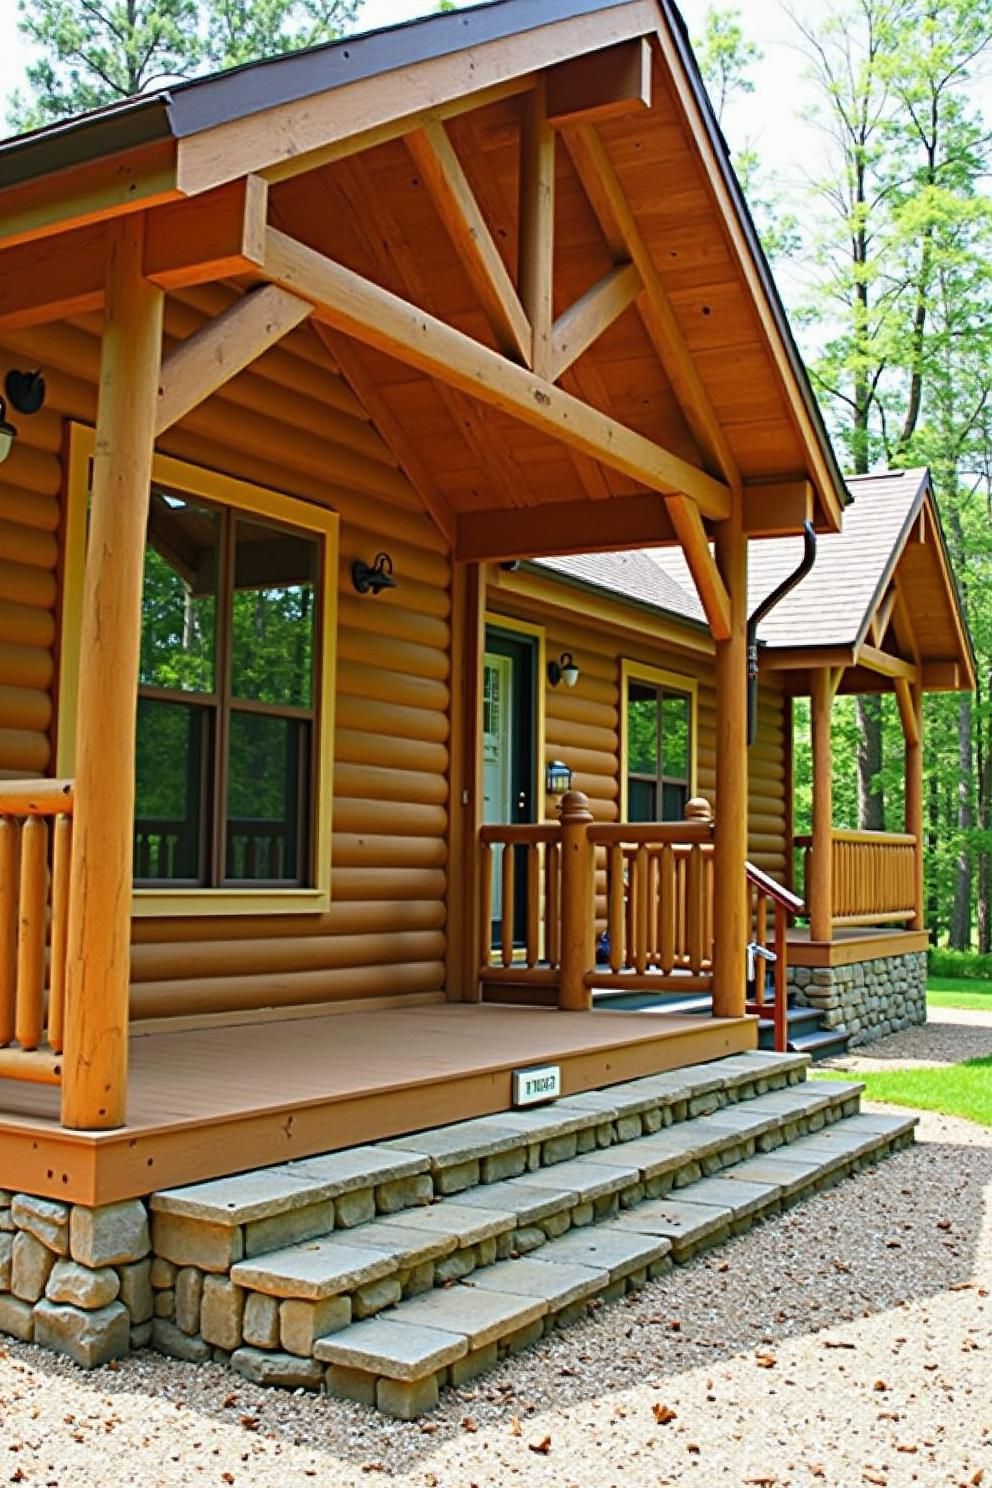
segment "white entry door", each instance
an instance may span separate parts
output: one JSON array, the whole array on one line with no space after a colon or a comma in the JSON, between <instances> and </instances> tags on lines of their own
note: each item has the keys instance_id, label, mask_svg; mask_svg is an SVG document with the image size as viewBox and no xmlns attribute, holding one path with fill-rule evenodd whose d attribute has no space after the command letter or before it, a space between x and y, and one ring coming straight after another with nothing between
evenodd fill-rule
<instances>
[{"instance_id":1,"label":"white entry door","mask_svg":"<svg viewBox=\"0 0 992 1488\"><path fill-rule=\"evenodd\" d=\"M514 818L512 794L513 772L512 746L513 742L513 657L486 652L484 659L483 686L483 821L487 824L510 824ZM499 867L499 853L493 856L492 912L495 920L500 918L502 911L502 877Z\"/></svg>"}]
</instances>

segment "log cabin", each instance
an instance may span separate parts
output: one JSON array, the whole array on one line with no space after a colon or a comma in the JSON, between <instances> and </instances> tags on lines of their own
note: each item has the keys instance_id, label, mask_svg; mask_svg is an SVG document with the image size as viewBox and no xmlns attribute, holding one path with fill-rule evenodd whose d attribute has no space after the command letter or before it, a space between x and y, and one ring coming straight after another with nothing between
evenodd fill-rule
<instances>
[{"instance_id":1,"label":"log cabin","mask_svg":"<svg viewBox=\"0 0 992 1488\"><path fill-rule=\"evenodd\" d=\"M328 1233L373 1219L549 1164L801 1079L802 1058L754 1054L764 982L750 963L774 946L779 1049L785 1049L786 918L804 907L789 885L788 698L813 695L817 766L806 966L825 966L862 911L898 922L920 951L920 701L924 687L969 685L971 665L926 481L918 479L855 630L820 631L815 569L803 626L767 620L748 813L748 615L801 541L839 542L851 500L671 0L502 0L165 88L0 144L0 814L0 1184L12 1198L0 1259L0 1328L96 1363L146 1342L188 1359L233 1354L251 1377L332 1388L407 1415L433 1402L439 1385L532 1336L537 1312L509 1308L499 1331L422 1350L415 1368L398 1344L362 1353L362 1319L418 1291L537 1242L522 1216L474 1230L456 1205L446 1261L415 1246L349 1270ZM829 705L837 687L894 686L907 728L907 824L916 842L846 847L830 822ZM788 1130L853 1119L841 1159L814 1157L810 1185L904 1141L908 1128L858 1116L853 1086L807 1101ZM621 1169L572 1195L575 1230L675 1180ZM680 1233L634 1249L581 1295L635 1284L698 1244ZM317 1256L264 1266L265 1253L316 1237ZM641 1009L600 1008L601 993L647 993ZM728 1163L754 1152L754 1135L715 1144ZM691 991L711 999L703 1016L670 1005Z\"/></svg>"}]
</instances>

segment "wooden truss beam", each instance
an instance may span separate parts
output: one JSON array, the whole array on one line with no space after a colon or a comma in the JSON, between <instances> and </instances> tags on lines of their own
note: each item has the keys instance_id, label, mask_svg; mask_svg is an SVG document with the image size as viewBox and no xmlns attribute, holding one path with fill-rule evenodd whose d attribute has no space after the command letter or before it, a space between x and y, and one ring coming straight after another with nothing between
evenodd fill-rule
<instances>
[{"instance_id":1,"label":"wooden truss beam","mask_svg":"<svg viewBox=\"0 0 992 1488\"><path fill-rule=\"evenodd\" d=\"M532 348L528 363L540 378L551 381L552 353L554 221L555 213L555 136L547 121L546 79L542 78L524 101L521 130L520 161L519 248L519 280L520 296L531 328Z\"/></svg>"},{"instance_id":2,"label":"wooden truss beam","mask_svg":"<svg viewBox=\"0 0 992 1488\"><path fill-rule=\"evenodd\" d=\"M874 646L866 644L861 647L857 657L858 664L887 677L903 679L916 685L919 680L919 668L915 663L906 661Z\"/></svg>"},{"instance_id":3,"label":"wooden truss beam","mask_svg":"<svg viewBox=\"0 0 992 1488\"><path fill-rule=\"evenodd\" d=\"M643 291L637 302L646 329L663 366L685 418L706 461L720 472L732 490L740 487L740 474L727 438L692 359L667 294L603 142L594 128L588 124L563 131L566 145L587 196L615 259L631 259L641 276Z\"/></svg>"},{"instance_id":4,"label":"wooden truss beam","mask_svg":"<svg viewBox=\"0 0 992 1488\"><path fill-rule=\"evenodd\" d=\"M527 365L531 364L531 327L511 278L443 124L437 120L428 120L406 137L406 143L470 281L483 306L499 347L505 354Z\"/></svg>"},{"instance_id":5,"label":"wooden truss beam","mask_svg":"<svg viewBox=\"0 0 992 1488\"><path fill-rule=\"evenodd\" d=\"M723 520L730 511L730 493L726 486L686 460L596 410L431 315L275 229L269 227L263 272L269 280L313 302L317 319L516 418L624 474L650 490L690 496L708 519Z\"/></svg>"},{"instance_id":6,"label":"wooden truss beam","mask_svg":"<svg viewBox=\"0 0 992 1488\"><path fill-rule=\"evenodd\" d=\"M555 128L582 123L595 123L632 113L641 112L651 107L651 49L647 37L639 37L617 45L603 48L551 69L548 74L548 122Z\"/></svg>"},{"instance_id":7,"label":"wooden truss beam","mask_svg":"<svg viewBox=\"0 0 992 1488\"><path fill-rule=\"evenodd\" d=\"M175 348L162 365L155 428L156 436L160 435L261 355L313 312L311 303L269 284L248 294Z\"/></svg>"},{"instance_id":8,"label":"wooden truss beam","mask_svg":"<svg viewBox=\"0 0 992 1488\"><path fill-rule=\"evenodd\" d=\"M732 630L730 598L709 544L709 540L697 506L682 495L666 498L666 506L684 553L715 640L722 642L730 639Z\"/></svg>"},{"instance_id":9,"label":"wooden truss beam","mask_svg":"<svg viewBox=\"0 0 992 1488\"><path fill-rule=\"evenodd\" d=\"M617 551L676 542L677 537L663 498L655 493L609 500L556 502L525 508L499 508L463 513L457 517L455 559L467 562L499 562L536 556L557 556L594 551Z\"/></svg>"},{"instance_id":10,"label":"wooden truss beam","mask_svg":"<svg viewBox=\"0 0 992 1488\"><path fill-rule=\"evenodd\" d=\"M123 214L146 209L181 196L176 184L176 141L168 140L138 147L104 158L24 181L3 191L0 240L5 248L54 235Z\"/></svg>"},{"instance_id":11,"label":"wooden truss beam","mask_svg":"<svg viewBox=\"0 0 992 1488\"><path fill-rule=\"evenodd\" d=\"M908 745L913 746L920 744L920 733L917 713L916 698L917 689L906 677L895 677L894 686L905 740Z\"/></svg>"},{"instance_id":12,"label":"wooden truss beam","mask_svg":"<svg viewBox=\"0 0 992 1488\"><path fill-rule=\"evenodd\" d=\"M550 380L557 382L563 374L631 304L642 287L640 276L634 264L628 263L616 267L589 290L555 321L552 330Z\"/></svg>"},{"instance_id":13,"label":"wooden truss beam","mask_svg":"<svg viewBox=\"0 0 992 1488\"><path fill-rule=\"evenodd\" d=\"M898 596L894 584L888 591L871 620L870 631L874 645L881 646L889 627Z\"/></svg>"},{"instance_id":14,"label":"wooden truss beam","mask_svg":"<svg viewBox=\"0 0 992 1488\"><path fill-rule=\"evenodd\" d=\"M191 201L171 202L146 213L143 276L158 287L170 290L257 270L264 249L267 185L256 178L247 178ZM0 330L14 330L99 310L103 305L107 266L109 224L98 222L61 234L0 250Z\"/></svg>"}]
</instances>

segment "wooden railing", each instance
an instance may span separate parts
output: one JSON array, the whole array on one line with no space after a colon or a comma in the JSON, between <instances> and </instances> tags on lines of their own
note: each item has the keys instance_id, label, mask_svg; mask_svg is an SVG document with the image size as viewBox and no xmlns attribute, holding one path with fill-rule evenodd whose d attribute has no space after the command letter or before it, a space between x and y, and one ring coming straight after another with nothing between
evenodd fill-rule
<instances>
[{"instance_id":1,"label":"wooden railing","mask_svg":"<svg viewBox=\"0 0 992 1488\"><path fill-rule=\"evenodd\" d=\"M66 956L72 835L73 783L59 779L0 783L0 1076L50 1084L60 1083L65 1015Z\"/></svg>"},{"instance_id":2,"label":"wooden railing","mask_svg":"<svg viewBox=\"0 0 992 1488\"><path fill-rule=\"evenodd\" d=\"M915 918L917 838L909 834L833 829L830 842L831 864L830 922L835 926L867 926L889 923L908 923ZM814 850L814 838L807 836L795 838L797 847L804 849L804 884L811 886L810 860ZM812 889L807 888L807 902L812 898Z\"/></svg>"},{"instance_id":3,"label":"wooden railing","mask_svg":"<svg viewBox=\"0 0 992 1488\"><path fill-rule=\"evenodd\" d=\"M768 1011L765 999L768 965L772 967L774 995L772 1009L774 1028L774 1046L777 1052L786 1052L788 1045L788 945L787 934L789 918L803 912L803 901L749 862L746 870L750 899L753 933L752 949L755 973L750 989L748 1011L764 1018ZM773 960L768 960L759 953L763 950L770 953ZM773 923L769 934L769 915Z\"/></svg>"},{"instance_id":4,"label":"wooden railing","mask_svg":"<svg viewBox=\"0 0 992 1488\"><path fill-rule=\"evenodd\" d=\"M481 829L482 943L481 966L489 980L510 979L540 985L555 984L560 958L561 878L561 823L522 825L489 825ZM501 886L498 946L494 950L493 889L497 874ZM517 926L517 878L527 883L524 924Z\"/></svg>"}]
</instances>

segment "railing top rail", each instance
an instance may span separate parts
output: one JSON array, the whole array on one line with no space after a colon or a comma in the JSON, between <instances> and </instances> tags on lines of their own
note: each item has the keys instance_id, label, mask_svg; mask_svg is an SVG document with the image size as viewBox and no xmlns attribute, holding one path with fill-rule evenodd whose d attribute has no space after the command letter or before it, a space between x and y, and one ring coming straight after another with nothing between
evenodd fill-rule
<instances>
[{"instance_id":1,"label":"railing top rail","mask_svg":"<svg viewBox=\"0 0 992 1488\"><path fill-rule=\"evenodd\" d=\"M552 843L560 840L561 832L560 823L534 823L530 824L486 824L480 830L480 842L486 845L506 845Z\"/></svg>"},{"instance_id":2,"label":"railing top rail","mask_svg":"<svg viewBox=\"0 0 992 1488\"><path fill-rule=\"evenodd\" d=\"M598 845L615 845L632 846L669 843L673 845L710 844L713 839L713 822L706 820L694 821L630 823L593 823L588 830L589 840Z\"/></svg>"},{"instance_id":3,"label":"railing top rail","mask_svg":"<svg viewBox=\"0 0 992 1488\"><path fill-rule=\"evenodd\" d=\"M805 913L804 901L749 861L746 865L746 876L749 883L759 889L760 892L793 914Z\"/></svg>"},{"instance_id":4,"label":"railing top rail","mask_svg":"<svg viewBox=\"0 0 992 1488\"><path fill-rule=\"evenodd\" d=\"M831 840L836 843L872 846L914 846L917 840L913 834L863 830L833 828L831 834ZM796 847L807 847L813 845L813 837L807 834L793 838Z\"/></svg>"},{"instance_id":5,"label":"railing top rail","mask_svg":"<svg viewBox=\"0 0 992 1488\"><path fill-rule=\"evenodd\" d=\"M0 815L19 817L65 815L72 814L74 805L74 782L70 780L45 778L34 780L16 780L0 781Z\"/></svg>"}]
</instances>

